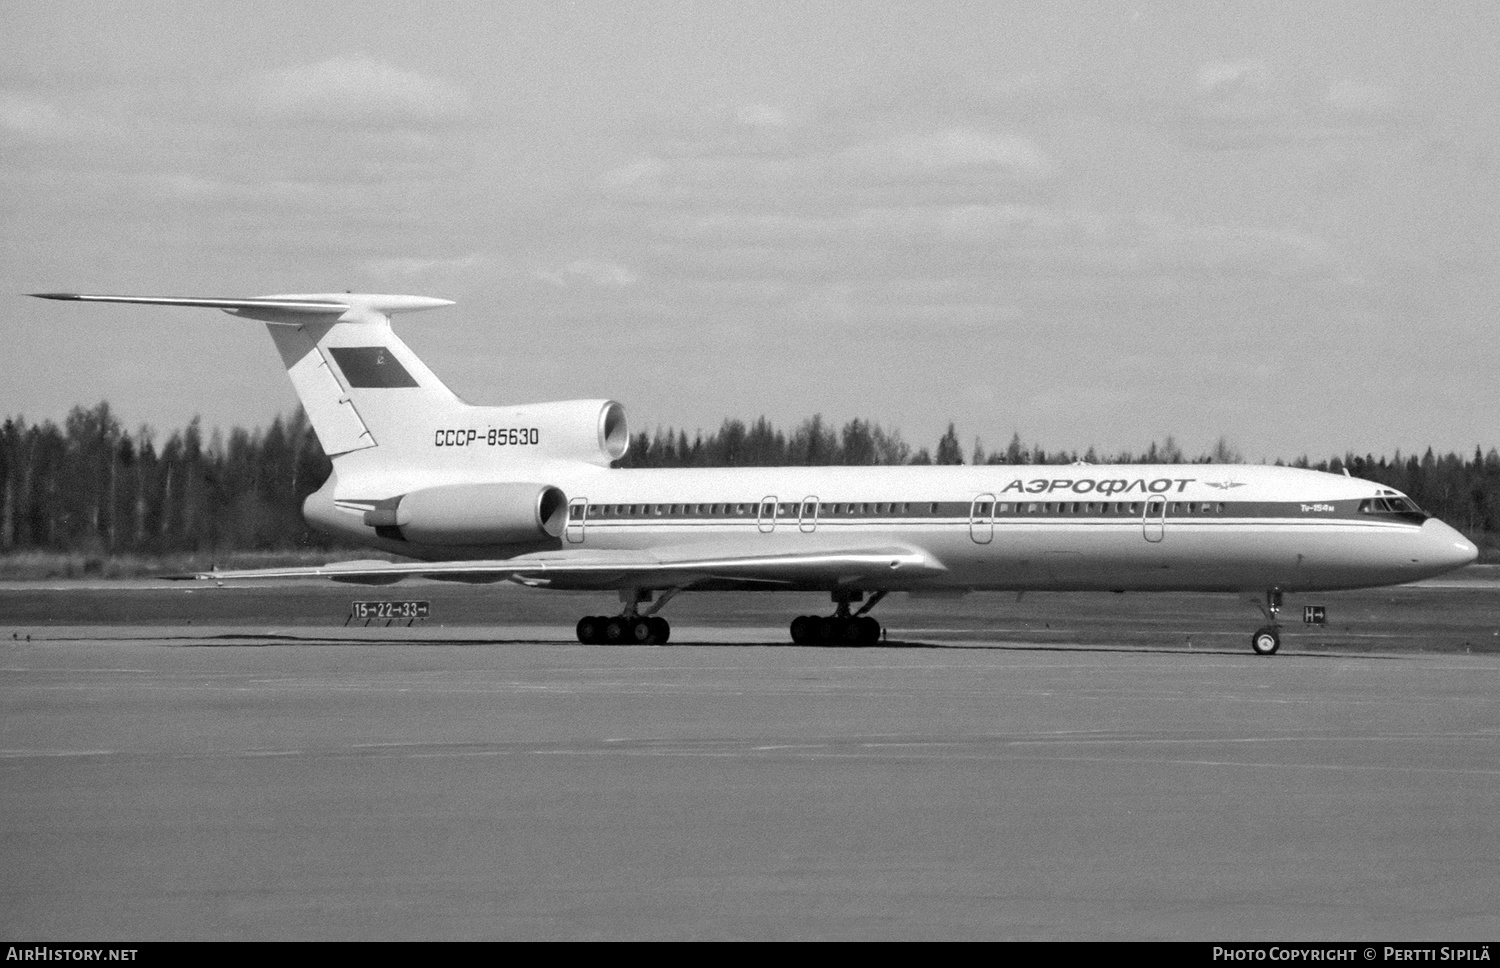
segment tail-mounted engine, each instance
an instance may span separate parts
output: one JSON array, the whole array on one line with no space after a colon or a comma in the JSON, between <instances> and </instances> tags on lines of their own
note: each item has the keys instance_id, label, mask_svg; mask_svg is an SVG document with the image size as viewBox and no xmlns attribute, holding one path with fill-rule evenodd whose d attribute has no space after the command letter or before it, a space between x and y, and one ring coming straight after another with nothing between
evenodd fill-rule
<instances>
[{"instance_id":1,"label":"tail-mounted engine","mask_svg":"<svg viewBox=\"0 0 1500 968\"><path fill-rule=\"evenodd\" d=\"M537 446L532 449L546 458L584 461L606 467L626 453L630 440L624 408L619 403L608 400L579 400L490 408L496 420L525 429Z\"/></svg>"},{"instance_id":2,"label":"tail-mounted engine","mask_svg":"<svg viewBox=\"0 0 1500 968\"><path fill-rule=\"evenodd\" d=\"M381 537L421 544L445 546L471 546L527 543L561 536L566 524L569 503L565 493L555 486L527 483L490 483L447 485L423 489L382 501L364 514L363 519Z\"/></svg>"}]
</instances>

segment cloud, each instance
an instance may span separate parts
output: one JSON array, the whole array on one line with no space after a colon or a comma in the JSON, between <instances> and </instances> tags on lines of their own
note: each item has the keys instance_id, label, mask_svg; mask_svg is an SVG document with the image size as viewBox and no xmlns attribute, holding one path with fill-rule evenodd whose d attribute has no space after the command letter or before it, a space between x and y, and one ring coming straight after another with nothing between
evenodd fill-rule
<instances>
[{"instance_id":1,"label":"cloud","mask_svg":"<svg viewBox=\"0 0 1500 968\"><path fill-rule=\"evenodd\" d=\"M1347 81L1339 81L1330 85L1324 100L1331 110L1349 116L1360 116L1371 119L1388 119L1398 115L1402 109L1400 96L1393 89L1384 86Z\"/></svg>"},{"instance_id":2,"label":"cloud","mask_svg":"<svg viewBox=\"0 0 1500 968\"><path fill-rule=\"evenodd\" d=\"M708 140L685 152L680 141L652 157L642 158L607 172L596 183L607 200L632 207L690 207L707 211L752 208L783 212L790 206L816 207L936 204L1013 199L1051 176L1051 163L1033 140L1017 132L953 127L864 140L848 145L830 145L813 136L773 154L751 155L733 150L721 151Z\"/></svg>"},{"instance_id":3,"label":"cloud","mask_svg":"<svg viewBox=\"0 0 1500 968\"><path fill-rule=\"evenodd\" d=\"M780 109L764 104L757 103L740 106L734 110L735 123L752 128L781 128L787 126L790 122L788 114Z\"/></svg>"},{"instance_id":4,"label":"cloud","mask_svg":"<svg viewBox=\"0 0 1500 968\"><path fill-rule=\"evenodd\" d=\"M1387 87L1344 80L1323 83L1307 77L1279 77L1261 60L1208 61L1199 67L1194 88L1172 113L1175 125L1188 141L1211 149L1249 150L1380 138L1405 134L1412 126L1412 119L1402 108L1399 93Z\"/></svg>"},{"instance_id":5,"label":"cloud","mask_svg":"<svg viewBox=\"0 0 1500 968\"><path fill-rule=\"evenodd\" d=\"M558 270L538 270L533 273L534 277L560 288L569 288L581 285L598 288L622 288L632 286L639 281L638 275L618 263L603 260L581 259L570 262Z\"/></svg>"},{"instance_id":6,"label":"cloud","mask_svg":"<svg viewBox=\"0 0 1500 968\"><path fill-rule=\"evenodd\" d=\"M1196 78L1198 93L1216 98L1226 98L1240 94L1261 95L1270 89L1270 70L1264 62L1256 59L1242 59L1229 61L1212 61L1200 65Z\"/></svg>"},{"instance_id":7,"label":"cloud","mask_svg":"<svg viewBox=\"0 0 1500 968\"><path fill-rule=\"evenodd\" d=\"M313 64L286 68L261 77L255 86L255 101L260 109L276 117L296 120L353 124L429 125L446 123L469 114L471 106L468 94L459 86L387 64L362 54L349 57L336 57Z\"/></svg>"},{"instance_id":8,"label":"cloud","mask_svg":"<svg viewBox=\"0 0 1500 968\"><path fill-rule=\"evenodd\" d=\"M0 96L0 128L13 135L30 140L43 140L69 136L78 126L49 102L27 95L4 91Z\"/></svg>"},{"instance_id":9,"label":"cloud","mask_svg":"<svg viewBox=\"0 0 1500 968\"><path fill-rule=\"evenodd\" d=\"M1042 153L1030 139L1013 133L960 128L948 128L936 131L904 136L854 148L838 157L853 161L860 167L868 166L885 175L937 175L956 172L987 172L1000 175L1028 178L1045 177L1049 166Z\"/></svg>"},{"instance_id":10,"label":"cloud","mask_svg":"<svg viewBox=\"0 0 1500 968\"><path fill-rule=\"evenodd\" d=\"M420 282L458 278L472 274L474 270L489 266L495 260L488 254L480 251L463 256L444 258L400 257L371 259L361 263L360 270L369 277L400 279L406 282Z\"/></svg>"}]
</instances>

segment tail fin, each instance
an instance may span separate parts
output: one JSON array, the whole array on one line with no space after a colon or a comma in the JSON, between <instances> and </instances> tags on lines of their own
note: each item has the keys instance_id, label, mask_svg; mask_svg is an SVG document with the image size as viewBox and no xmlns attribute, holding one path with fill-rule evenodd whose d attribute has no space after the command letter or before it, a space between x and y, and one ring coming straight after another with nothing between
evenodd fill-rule
<instances>
[{"instance_id":1,"label":"tail fin","mask_svg":"<svg viewBox=\"0 0 1500 968\"><path fill-rule=\"evenodd\" d=\"M452 305L451 301L418 296L359 294L284 295L245 299L146 297L51 293L34 295L45 299L217 308L237 316L265 322L321 444L330 458L379 445L379 429L422 409L442 411L465 406L391 330L390 315ZM405 391L391 395L391 388Z\"/></svg>"}]
</instances>

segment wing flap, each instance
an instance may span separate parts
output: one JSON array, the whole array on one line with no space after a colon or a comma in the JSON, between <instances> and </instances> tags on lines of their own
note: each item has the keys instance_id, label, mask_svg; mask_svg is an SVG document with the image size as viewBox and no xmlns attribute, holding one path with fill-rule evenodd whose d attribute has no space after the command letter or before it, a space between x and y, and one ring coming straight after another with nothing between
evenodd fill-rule
<instances>
[{"instance_id":1,"label":"wing flap","mask_svg":"<svg viewBox=\"0 0 1500 968\"><path fill-rule=\"evenodd\" d=\"M588 587L671 585L684 587L699 582L743 582L770 585L793 585L810 581L853 582L931 577L947 570L928 554L909 548L897 547L751 556L676 555L658 556L637 552L562 553L524 556L504 560L428 562L351 561L318 566L205 572L171 577L216 581L322 579L365 584L387 584L407 578L425 578L455 581L517 580L530 584L578 585Z\"/></svg>"}]
</instances>

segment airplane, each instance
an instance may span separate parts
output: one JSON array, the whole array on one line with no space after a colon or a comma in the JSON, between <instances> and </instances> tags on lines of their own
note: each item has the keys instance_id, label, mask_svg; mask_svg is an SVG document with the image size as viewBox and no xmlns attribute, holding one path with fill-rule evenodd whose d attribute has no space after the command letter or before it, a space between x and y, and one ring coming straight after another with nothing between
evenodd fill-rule
<instances>
[{"instance_id":1,"label":"airplane","mask_svg":"<svg viewBox=\"0 0 1500 968\"><path fill-rule=\"evenodd\" d=\"M453 394L392 330L391 316L452 305L448 300L416 296L339 293L225 299L40 293L42 299L217 309L265 324L334 471L302 507L308 525L336 537L407 559L200 573L191 577L214 580L320 578L374 586L414 578L617 592L619 613L582 617L575 632L584 644L658 644L671 636L660 609L685 590L814 591L829 594L834 614L796 616L788 629L793 643L863 645L879 642L883 629L869 611L892 591L941 596L975 591L1191 591L1250 595L1267 620L1250 638L1255 654L1278 652L1283 594L1405 584L1465 566L1477 558L1476 546L1397 491L1355 478L1297 468L1247 465L1007 465L619 469L630 439L623 407L610 399L497 406L472 406Z\"/></svg>"}]
</instances>

